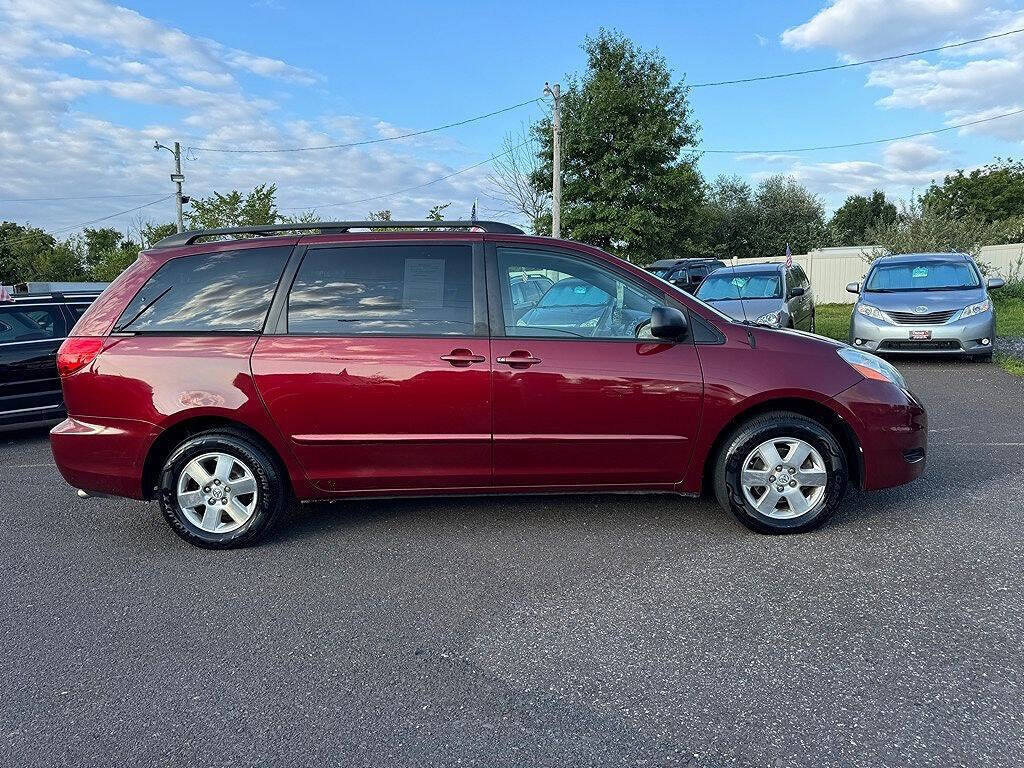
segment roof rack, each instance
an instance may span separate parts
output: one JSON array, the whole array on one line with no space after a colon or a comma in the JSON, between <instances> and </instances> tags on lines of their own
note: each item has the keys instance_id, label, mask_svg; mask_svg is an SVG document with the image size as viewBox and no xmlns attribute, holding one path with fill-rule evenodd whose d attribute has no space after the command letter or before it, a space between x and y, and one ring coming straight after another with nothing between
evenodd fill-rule
<instances>
[{"instance_id":1,"label":"roof rack","mask_svg":"<svg viewBox=\"0 0 1024 768\"><path fill-rule=\"evenodd\" d=\"M296 223L189 230L166 237L157 242L152 249L191 245L201 238L228 235L251 235L259 237L291 232L316 230L323 234L338 234L357 229L476 229L484 232L504 234L525 234L520 228L505 223L490 221L439 221L435 220L417 221L392 221L352 221Z\"/></svg>"}]
</instances>

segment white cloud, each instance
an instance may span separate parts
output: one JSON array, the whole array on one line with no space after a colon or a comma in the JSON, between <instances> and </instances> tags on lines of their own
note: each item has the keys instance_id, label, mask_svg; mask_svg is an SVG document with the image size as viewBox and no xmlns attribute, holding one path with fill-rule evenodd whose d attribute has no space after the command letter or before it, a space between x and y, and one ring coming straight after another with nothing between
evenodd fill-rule
<instances>
[{"instance_id":1,"label":"white cloud","mask_svg":"<svg viewBox=\"0 0 1024 768\"><path fill-rule=\"evenodd\" d=\"M834 0L805 23L786 30L781 37L783 44L795 49L820 47L833 49L841 60L849 61L894 54L1024 28L1024 11L1004 3L981 0ZM940 115L946 126L990 117L1024 107L1021 85L1024 80L1024 34L1012 34L1000 38L924 56L871 65L867 70L866 85L887 91L876 102L882 109L917 109ZM1024 140L1024 120L1006 119L966 129L960 134L977 133L1014 141Z\"/></svg>"},{"instance_id":2,"label":"white cloud","mask_svg":"<svg viewBox=\"0 0 1024 768\"><path fill-rule=\"evenodd\" d=\"M893 142L886 146L883 154L886 165L899 172L916 172L933 168L950 153L932 145L930 141L924 140L905 140Z\"/></svg>"},{"instance_id":3,"label":"white cloud","mask_svg":"<svg viewBox=\"0 0 1024 768\"><path fill-rule=\"evenodd\" d=\"M895 53L920 47L930 47L962 37L969 31L978 29L990 22L994 12L986 8L982 0L834 0L808 21L784 31L781 36L782 44L795 49L826 47L837 49L847 56L864 58Z\"/></svg>"},{"instance_id":4,"label":"white cloud","mask_svg":"<svg viewBox=\"0 0 1024 768\"><path fill-rule=\"evenodd\" d=\"M233 48L161 24L134 11L99 0L37 1L33 3L0 0L0 198L58 197L78 194L141 195L135 200L86 200L31 204L4 203L2 217L57 230L171 193L169 154L152 150L152 141L181 139L184 147L258 147L309 146L392 136L409 130L370 116L335 114L284 117L279 95L269 99L263 80L285 80L305 87L323 80L317 75L272 57ZM203 197L215 190L248 189L261 182L277 182L281 208L316 206L324 216L363 218L369 210L387 207L403 218L421 217L435 203L453 201L452 216L466 213L488 170L484 166L437 184L382 199L337 206L324 204L356 201L423 184L480 160L481 154L467 153L448 136L428 135L414 139L347 150L249 155L191 151L185 155L186 192ZM141 216L160 222L173 218L173 200L106 222L124 228ZM143 107L147 126L122 124L117 102Z\"/></svg>"}]
</instances>

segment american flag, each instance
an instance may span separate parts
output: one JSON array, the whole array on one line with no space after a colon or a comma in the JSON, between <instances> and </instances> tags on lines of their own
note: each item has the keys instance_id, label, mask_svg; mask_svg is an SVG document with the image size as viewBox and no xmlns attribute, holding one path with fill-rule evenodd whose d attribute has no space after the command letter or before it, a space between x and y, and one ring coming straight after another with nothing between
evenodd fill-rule
<instances>
[{"instance_id":1,"label":"american flag","mask_svg":"<svg viewBox=\"0 0 1024 768\"><path fill-rule=\"evenodd\" d=\"M0 285L0 303L8 303L13 302L13 299L9 293L4 286Z\"/></svg>"},{"instance_id":2,"label":"american flag","mask_svg":"<svg viewBox=\"0 0 1024 768\"><path fill-rule=\"evenodd\" d=\"M785 263L787 268L791 268L793 265L793 259L789 244L787 242L786 249L786 259Z\"/></svg>"}]
</instances>

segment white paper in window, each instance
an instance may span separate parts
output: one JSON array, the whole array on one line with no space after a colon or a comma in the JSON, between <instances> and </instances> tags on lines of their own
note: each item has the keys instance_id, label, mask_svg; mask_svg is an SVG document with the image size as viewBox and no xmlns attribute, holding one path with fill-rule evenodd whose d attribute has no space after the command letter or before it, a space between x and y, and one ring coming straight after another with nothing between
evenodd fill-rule
<instances>
[{"instance_id":1,"label":"white paper in window","mask_svg":"<svg viewBox=\"0 0 1024 768\"><path fill-rule=\"evenodd\" d=\"M405 267L403 297L403 306L407 308L413 307L428 308L442 308L444 301L444 259L416 259L410 258L405 260Z\"/></svg>"}]
</instances>

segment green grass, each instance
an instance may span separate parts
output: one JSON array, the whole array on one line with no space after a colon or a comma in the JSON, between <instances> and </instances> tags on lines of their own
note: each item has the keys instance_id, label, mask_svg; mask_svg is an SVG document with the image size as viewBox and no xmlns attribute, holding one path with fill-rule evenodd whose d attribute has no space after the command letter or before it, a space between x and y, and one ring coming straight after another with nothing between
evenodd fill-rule
<instances>
[{"instance_id":1,"label":"green grass","mask_svg":"<svg viewBox=\"0 0 1024 768\"><path fill-rule=\"evenodd\" d=\"M994 359L996 363L1009 373L1018 376L1024 376L1024 360L1005 354L996 354Z\"/></svg>"},{"instance_id":2,"label":"green grass","mask_svg":"<svg viewBox=\"0 0 1024 768\"><path fill-rule=\"evenodd\" d=\"M850 320L853 308L853 304L818 304L815 308L815 316L816 332L821 335L844 342L848 340L849 334Z\"/></svg>"},{"instance_id":3,"label":"green grass","mask_svg":"<svg viewBox=\"0 0 1024 768\"><path fill-rule=\"evenodd\" d=\"M1012 297L999 297L998 290L994 290L992 294L996 309L997 323L997 336L1024 336L1024 298Z\"/></svg>"},{"instance_id":4,"label":"green grass","mask_svg":"<svg viewBox=\"0 0 1024 768\"><path fill-rule=\"evenodd\" d=\"M848 339L850 319L853 308L853 304L818 304L816 308L816 329L818 333L827 337L843 341ZM996 290L991 293L996 306L997 322L997 335L1002 336L1024 336L1024 299L1016 297L1001 298Z\"/></svg>"}]
</instances>

